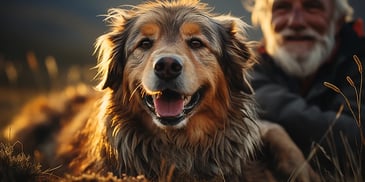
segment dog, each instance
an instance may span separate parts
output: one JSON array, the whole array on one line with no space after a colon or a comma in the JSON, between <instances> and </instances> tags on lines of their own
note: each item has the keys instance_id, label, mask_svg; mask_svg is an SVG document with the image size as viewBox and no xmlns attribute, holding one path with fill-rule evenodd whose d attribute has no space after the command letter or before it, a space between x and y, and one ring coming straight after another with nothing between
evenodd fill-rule
<instances>
[{"instance_id":1,"label":"dog","mask_svg":"<svg viewBox=\"0 0 365 182\"><path fill-rule=\"evenodd\" d=\"M10 127L15 138L24 144L24 150L31 153L46 166L56 167L55 173L79 175L85 173L106 174L110 172L119 177L125 175L136 176L142 174L148 179L154 181L218 181L274 181L276 174L289 178L300 167L297 177L298 181L315 181L316 175L306 163L304 157L282 128L276 125L258 121L255 112L255 106L250 85L247 80L247 70L256 63L251 43L247 40L245 30L247 26L243 21L230 15L222 15L214 14L207 4L193 0L167 1L146 2L128 9L116 8L110 10L106 18L110 25L110 31L98 38L96 42L96 50L98 61L99 92L84 86L70 89L50 98L37 100L30 104ZM274 169L259 159L265 148L274 156L270 161L275 161Z\"/></svg>"}]
</instances>

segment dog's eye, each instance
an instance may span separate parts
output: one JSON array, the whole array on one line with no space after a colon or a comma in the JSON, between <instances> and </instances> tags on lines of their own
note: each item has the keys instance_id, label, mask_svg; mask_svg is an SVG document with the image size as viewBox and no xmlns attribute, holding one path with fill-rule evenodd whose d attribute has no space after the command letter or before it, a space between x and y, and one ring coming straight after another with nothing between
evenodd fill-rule
<instances>
[{"instance_id":1,"label":"dog's eye","mask_svg":"<svg viewBox=\"0 0 365 182\"><path fill-rule=\"evenodd\" d=\"M194 39L190 39L188 42L188 44L191 48L196 49L200 48L204 46L201 40L200 40L196 38L192 38Z\"/></svg>"},{"instance_id":2,"label":"dog's eye","mask_svg":"<svg viewBox=\"0 0 365 182\"><path fill-rule=\"evenodd\" d=\"M142 39L139 44L138 47L142 48L143 49L150 49L152 47L153 43L154 42L150 39L146 38L144 39Z\"/></svg>"}]
</instances>

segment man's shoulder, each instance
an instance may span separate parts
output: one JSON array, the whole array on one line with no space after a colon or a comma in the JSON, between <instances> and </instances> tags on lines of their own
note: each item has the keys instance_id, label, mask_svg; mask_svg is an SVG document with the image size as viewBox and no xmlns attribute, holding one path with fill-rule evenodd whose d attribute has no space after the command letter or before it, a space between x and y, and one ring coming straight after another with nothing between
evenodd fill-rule
<instances>
[{"instance_id":1,"label":"man's shoulder","mask_svg":"<svg viewBox=\"0 0 365 182\"><path fill-rule=\"evenodd\" d=\"M344 25L340 33L341 41L341 47L339 51L352 56L353 55L365 56L365 36L363 20L361 19L357 19Z\"/></svg>"}]
</instances>

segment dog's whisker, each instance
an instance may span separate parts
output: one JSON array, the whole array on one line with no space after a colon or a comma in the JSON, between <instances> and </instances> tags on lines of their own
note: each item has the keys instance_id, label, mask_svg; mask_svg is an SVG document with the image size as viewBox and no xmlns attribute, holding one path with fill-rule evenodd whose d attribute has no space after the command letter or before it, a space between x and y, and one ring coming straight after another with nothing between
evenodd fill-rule
<instances>
[{"instance_id":1,"label":"dog's whisker","mask_svg":"<svg viewBox=\"0 0 365 182\"><path fill-rule=\"evenodd\" d=\"M140 82L135 89L134 89L129 98L129 101L131 101L133 97L133 95L138 91L136 90L141 89L142 90L142 96L143 94L143 89L140 88L142 88L142 86Z\"/></svg>"}]
</instances>

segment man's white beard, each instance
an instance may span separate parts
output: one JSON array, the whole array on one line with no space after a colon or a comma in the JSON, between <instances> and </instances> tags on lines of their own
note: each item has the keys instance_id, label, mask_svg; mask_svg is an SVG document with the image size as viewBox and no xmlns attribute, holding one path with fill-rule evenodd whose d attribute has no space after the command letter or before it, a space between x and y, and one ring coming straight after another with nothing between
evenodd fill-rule
<instances>
[{"instance_id":1,"label":"man's white beard","mask_svg":"<svg viewBox=\"0 0 365 182\"><path fill-rule=\"evenodd\" d=\"M268 51L275 61L287 74L301 78L304 78L312 74L317 71L320 66L327 60L331 53L334 47L335 41L335 24L331 22L328 32L323 37L316 32L311 29L307 29L300 33L300 35L309 35L315 37L316 42L312 49L305 54L299 52L293 51L288 50L288 47L278 45L274 39L275 38L271 38L271 44L267 45L272 47L267 47ZM283 35L295 35L295 32L288 29L286 29L279 34Z\"/></svg>"}]
</instances>

